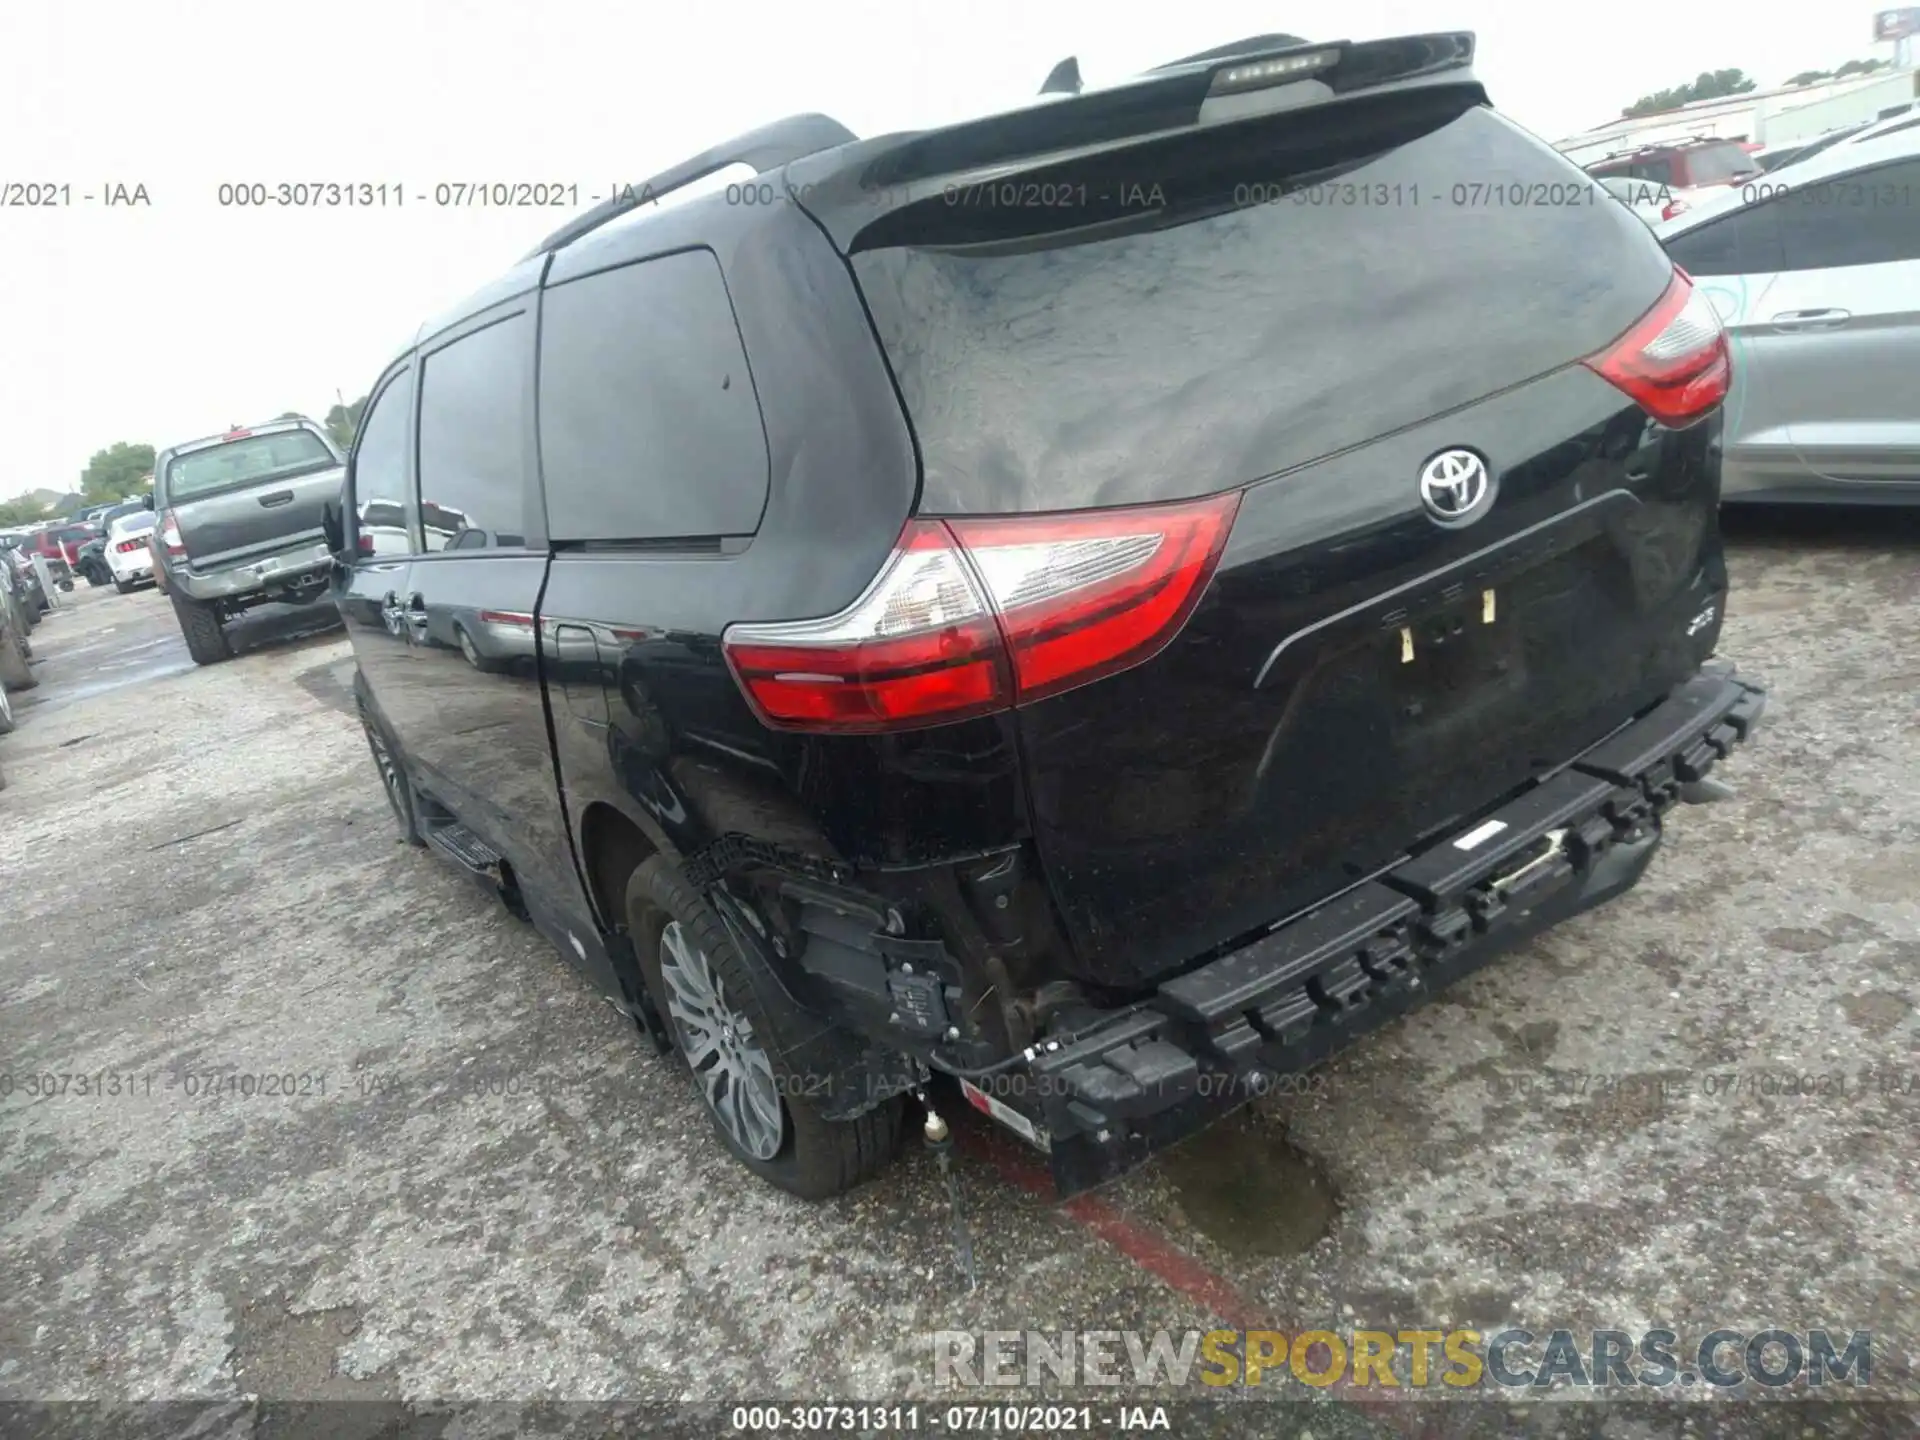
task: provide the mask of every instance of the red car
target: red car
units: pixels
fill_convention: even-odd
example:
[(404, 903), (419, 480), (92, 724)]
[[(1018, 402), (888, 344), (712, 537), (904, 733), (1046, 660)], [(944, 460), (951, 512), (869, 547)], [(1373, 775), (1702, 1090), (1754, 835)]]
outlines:
[(77, 565), (79, 548), (100, 535), (100, 530), (88, 524), (68, 524), (48, 527), (29, 537), (28, 547), (51, 561), (60, 560), (70, 568)]

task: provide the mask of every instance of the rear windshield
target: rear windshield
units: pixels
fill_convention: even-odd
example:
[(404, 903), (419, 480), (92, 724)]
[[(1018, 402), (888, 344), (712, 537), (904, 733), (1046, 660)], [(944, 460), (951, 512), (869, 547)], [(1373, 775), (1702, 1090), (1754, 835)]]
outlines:
[(1730, 144), (1707, 147), (1686, 153), (1686, 165), (1690, 184), (1696, 186), (1729, 182), (1742, 176), (1761, 173), (1761, 166), (1740, 145)]
[(321, 437), (303, 428), (247, 437), (175, 457), (166, 468), (165, 487), (169, 499), (181, 500), (234, 486), (280, 479), (332, 466), (337, 463)]
[(109, 523), (109, 534), (122, 538), (143, 533), (152, 529), (155, 522), (155, 515), (144, 510), (117, 517)]
[(1659, 297), (1672, 270), (1646, 228), (1574, 164), (1488, 109), (1439, 90), (1374, 103), (1352, 100), (1040, 171), (893, 212), (854, 242), (853, 264), (923, 449), (923, 513), (1069, 509), (1189, 497), (1240, 486), (1404, 427), (1574, 361), (1615, 339)]

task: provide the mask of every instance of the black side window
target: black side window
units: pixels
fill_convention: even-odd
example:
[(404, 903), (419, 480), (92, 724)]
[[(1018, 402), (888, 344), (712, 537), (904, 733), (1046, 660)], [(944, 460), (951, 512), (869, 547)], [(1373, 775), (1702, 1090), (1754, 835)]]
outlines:
[(1772, 203), (1779, 211), (1784, 270), (1806, 270), (1885, 263), (1920, 259), (1920, 158), (1903, 160), (1852, 174), (1798, 186)]
[(595, 541), (741, 536), (756, 532), (769, 489), (770, 456), (742, 341), (717, 258), (704, 248), (644, 261), (563, 283), (545, 292), (542, 311), (539, 402), (540, 446), (551, 540)]
[(517, 538), (524, 533), (526, 404), (531, 345), (530, 317), (524, 311), (459, 338), (424, 358), (421, 381), (418, 469), (421, 523), (426, 551), (439, 551), (469, 530), (483, 532), (482, 547), (502, 530)]
[(360, 421), (352, 462), (352, 495), (360, 512), (360, 526), (401, 526), (405, 479), (405, 446), (412, 376), (411, 368), (399, 372), (375, 397)]
[(1781, 269), (1778, 197), (1740, 208), (1667, 241), (1666, 247), (1674, 262), (1694, 277), (1770, 274)]

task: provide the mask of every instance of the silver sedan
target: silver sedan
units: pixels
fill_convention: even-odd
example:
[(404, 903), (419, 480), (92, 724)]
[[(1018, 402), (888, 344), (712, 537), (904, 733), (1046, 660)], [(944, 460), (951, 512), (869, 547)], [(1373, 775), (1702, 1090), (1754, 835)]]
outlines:
[(1725, 410), (1724, 501), (1920, 504), (1920, 126), (1838, 144), (1717, 196), (1654, 228), (1672, 257), (1712, 299), (1732, 338), (1735, 380)]

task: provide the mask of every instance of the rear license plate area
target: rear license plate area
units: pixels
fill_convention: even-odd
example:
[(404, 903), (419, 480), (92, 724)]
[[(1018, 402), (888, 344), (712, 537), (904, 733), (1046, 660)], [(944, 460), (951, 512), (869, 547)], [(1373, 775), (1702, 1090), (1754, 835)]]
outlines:
[(1385, 662), (1395, 710), (1395, 733), (1408, 742), (1451, 732), (1492, 713), (1522, 694), (1526, 685), (1525, 653), (1520, 628), (1501, 609), (1501, 596), (1492, 589), (1450, 599), (1406, 618), (1384, 637)]

